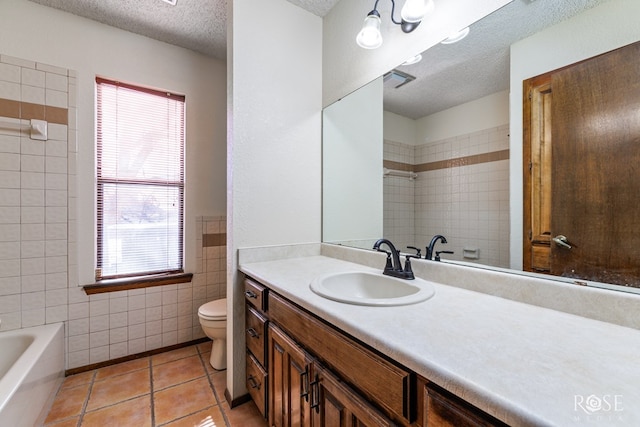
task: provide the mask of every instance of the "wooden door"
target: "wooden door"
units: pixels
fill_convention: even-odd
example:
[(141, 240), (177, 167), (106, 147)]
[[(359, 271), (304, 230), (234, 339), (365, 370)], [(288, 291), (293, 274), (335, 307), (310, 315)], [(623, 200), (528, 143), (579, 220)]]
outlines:
[(270, 426), (283, 427), (303, 427), (311, 425), (310, 409), (309, 376), (310, 367), (309, 358), (306, 354), (296, 343), (277, 327), (270, 323), (269, 327), (268, 340), (270, 389), (269, 398), (270, 403), (268, 413)]
[[(530, 271), (549, 272), (554, 275), (640, 287), (640, 206), (637, 201), (640, 193), (640, 88), (640, 42), (537, 77), (525, 82), (525, 219), (524, 269)], [(559, 236), (566, 236), (565, 246)], [(544, 253), (546, 241), (549, 249)]]
[(523, 258), (525, 270), (543, 273), (549, 273), (551, 269), (551, 153), (552, 149), (551, 120), (552, 92), (550, 73), (528, 80), (525, 84), (525, 117), (529, 119), (525, 121), (524, 132), (525, 136), (524, 143), (525, 176), (524, 220), (525, 225), (524, 248)]
[(631, 284), (640, 285), (640, 41), (560, 71), (552, 75), (553, 98), (552, 119), (553, 126), (552, 173), (552, 236), (565, 235), (571, 249), (557, 244), (551, 244), (551, 274), (626, 285)]
[(314, 427), (388, 427), (396, 425), (375, 409), (362, 398), (325, 368), (321, 366), (317, 361), (313, 365), (314, 380), (312, 384), (312, 414)]

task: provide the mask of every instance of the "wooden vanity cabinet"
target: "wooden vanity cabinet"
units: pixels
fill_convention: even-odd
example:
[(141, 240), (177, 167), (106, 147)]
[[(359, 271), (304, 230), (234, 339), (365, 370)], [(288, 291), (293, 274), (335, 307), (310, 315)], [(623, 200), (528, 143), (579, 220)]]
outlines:
[(307, 353), (285, 333), (274, 324), (270, 324), (268, 335), (269, 360), (271, 384), (269, 400), (269, 425), (275, 427), (351, 427), (355, 426), (382, 427), (394, 426), (394, 423), (376, 410), (364, 399), (340, 380), (317, 360)]
[(508, 427), (506, 424), (484, 412), (460, 398), (436, 385), (420, 378), (422, 403), (422, 406), (420, 413), (423, 427)]
[(468, 427), (491, 426), (502, 427), (506, 425), (460, 398), (385, 357), (281, 296), (247, 277), (245, 281), (247, 346), (247, 389), (261, 412), (273, 427), (357, 427), (407, 426), (424, 427)]
[(313, 362), (313, 375), (311, 383), (311, 406), (312, 426), (317, 427), (390, 427), (398, 425), (370, 405), (367, 401), (343, 382), (338, 379), (332, 372), (324, 367), (318, 362)]
[[(296, 381), (305, 380), (299, 384), (306, 398), (312, 399), (314, 426), (333, 426), (325, 422), (326, 417), (337, 414), (330, 406), (343, 408), (339, 413), (344, 420), (345, 425), (393, 425), (390, 420), (395, 419), (404, 425), (409, 425), (409, 397), (410, 373), (384, 359), (335, 329), (327, 325), (312, 315), (276, 294), (269, 293), (270, 338), (279, 336), (273, 331), (281, 330), (289, 337), (292, 344), (298, 346), (307, 356), (299, 355), (296, 368), (299, 372)], [(277, 343), (270, 343), (270, 375), (273, 381), (271, 389), (274, 394), (279, 394), (276, 376), (277, 364)], [(311, 360), (311, 373), (305, 373), (309, 370), (301, 365), (304, 359), (307, 366)], [(278, 396), (273, 396), (274, 407), (278, 406)], [(372, 402), (381, 409), (379, 411), (367, 401)], [(356, 421), (362, 418), (361, 422), (353, 424), (349, 420)], [(288, 380), (292, 381), (293, 373)], [(357, 385), (357, 391), (352, 386)]]
[(289, 337), (281, 329), (270, 323), (268, 334), (268, 357), (270, 369), (269, 374), (271, 381), (269, 397), (269, 425), (275, 427), (282, 427), (311, 426), (310, 407), (310, 382), (309, 378), (311, 367), (311, 358)]
[(267, 293), (268, 289), (256, 282), (246, 278), (245, 283), (245, 338), (247, 351), (246, 360), (246, 387), (259, 410), (266, 419), (268, 413), (268, 379), (266, 351), (266, 341), (268, 322), (266, 314)]

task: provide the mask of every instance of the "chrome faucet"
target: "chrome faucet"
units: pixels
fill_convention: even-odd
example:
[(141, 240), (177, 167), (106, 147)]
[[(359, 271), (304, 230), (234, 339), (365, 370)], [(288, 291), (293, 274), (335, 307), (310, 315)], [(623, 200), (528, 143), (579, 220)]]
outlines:
[[(435, 235), (431, 240), (427, 248), (426, 249), (425, 259), (429, 260), (433, 260), (434, 249), (435, 243), (439, 240), (444, 244), (448, 243), (447, 242), (446, 238), (444, 236), (440, 235)], [(437, 259), (438, 262), (439, 260), (439, 255)]]
[[(400, 259), (400, 254), (390, 240), (382, 238), (375, 242), (373, 249), (387, 254), (386, 264), (382, 274), (409, 280), (410, 280), (415, 278), (411, 268), (410, 257), (417, 257), (414, 255), (406, 255), (406, 259), (404, 269)], [(389, 251), (384, 250), (379, 247), (384, 244), (388, 245)]]

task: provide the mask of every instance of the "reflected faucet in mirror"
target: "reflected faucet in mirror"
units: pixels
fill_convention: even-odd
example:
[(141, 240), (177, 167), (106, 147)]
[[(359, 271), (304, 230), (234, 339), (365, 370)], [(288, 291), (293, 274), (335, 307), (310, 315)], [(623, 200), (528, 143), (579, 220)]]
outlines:
[[(419, 256), (407, 254), (404, 269), (400, 259), (400, 254), (391, 241), (383, 238), (378, 240), (373, 244), (373, 249), (377, 251), (386, 253), (387, 255), (386, 264), (383, 271), (384, 275), (410, 280), (415, 279), (410, 262), (410, 257), (419, 258)], [(384, 243), (389, 248), (389, 252), (379, 247)]]
[[(441, 241), (444, 244), (448, 243), (447, 242), (446, 238), (442, 235), (435, 235), (431, 240), (429, 244), (426, 248), (426, 252), (425, 259), (429, 260), (433, 260), (434, 248), (437, 241)], [(439, 253), (450, 253), (454, 253), (450, 251), (441, 251), (436, 253), (436, 261), (440, 261)]]

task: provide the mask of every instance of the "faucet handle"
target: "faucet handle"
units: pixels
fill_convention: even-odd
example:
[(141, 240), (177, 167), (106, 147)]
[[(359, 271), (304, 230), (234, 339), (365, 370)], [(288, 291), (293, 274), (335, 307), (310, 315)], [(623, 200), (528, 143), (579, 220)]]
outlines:
[(435, 261), (440, 261), (440, 255), (441, 253), (448, 254), (454, 254), (454, 252), (452, 251), (436, 251)]
[(375, 249), (379, 252), (382, 252), (386, 254), (386, 262), (385, 266), (384, 271), (389, 271), (393, 270), (392, 256), (392, 252), (388, 251), (382, 249), (379, 248)]
[(403, 275), (405, 279), (414, 279), (415, 277), (412, 268), (410, 260), (412, 258), (419, 258), (419, 256), (415, 255), (414, 255), (409, 254), (405, 255), (405, 263), (403, 271)]
[(411, 249), (416, 251), (416, 254), (414, 255), (409, 255), (412, 257), (420, 259), (421, 257), (421, 249), (413, 246), (407, 246), (408, 249)]

